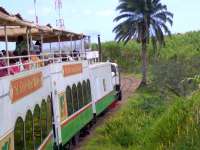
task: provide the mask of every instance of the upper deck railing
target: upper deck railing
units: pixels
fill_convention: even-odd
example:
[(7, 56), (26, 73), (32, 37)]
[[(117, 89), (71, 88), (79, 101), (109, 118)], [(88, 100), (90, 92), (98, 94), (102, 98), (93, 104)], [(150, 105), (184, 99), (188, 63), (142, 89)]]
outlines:
[[(90, 36), (86, 35), (82, 33), (76, 33), (69, 31), (61, 29), (54, 28), (49, 25), (42, 26), (29, 21), (24, 20), (20, 15), (13, 15), (9, 13), (3, 8), (0, 7), (0, 41), (5, 43), (5, 53), (0, 56), (0, 78), (3, 77), (16, 74), (27, 70), (31, 70), (49, 65), (50, 64), (73, 61), (88, 60), (90, 64), (98, 61), (98, 57), (91, 57), (91, 54), (88, 58), (86, 49), (91, 49), (91, 41)], [(8, 46), (10, 42), (16, 42), (16, 48), (14, 52), (10, 52)], [(48, 49), (52, 53), (44, 53), (44, 44), (50, 44)], [(70, 47), (71, 53), (63, 52), (62, 49), (66, 50), (66, 46)], [(34, 55), (37, 53), (34, 48), (37, 44), (39, 55)], [(54, 49), (53, 47), (55, 43), (59, 44)], [(59, 52), (51, 51), (58, 48)], [(80, 43), (80, 48), (76, 45)], [(33, 45), (33, 41), (35, 41), (35, 45)], [(77, 52), (78, 49), (81, 52)], [(24, 56), (18, 56), (19, 54)], [(25, 52), (23, 54), (20, 52)], [(31, 52), (34, 51), (34, 53)]]
[[(98, 57), (91, 58), (87, 59), (87, 53), (83, 53), (75, 52), (71, 53), (63, 52), (62, 53), (58, 52), (53, 52), (55, 53), (44, 53), (37, 55), (16, 56), (8, 57), (0, 57), (0, 78), (11, 75), (13, 75), (29, 70), (33, 70), (37, 68), (39, 68), (50, 65), (51, 64), (66, 62), (74, 62), (83, 60), (87, 60), (89, 64), (98, 62), (99, 61)], [(11, 63), (6, 63), (9, 62)]]

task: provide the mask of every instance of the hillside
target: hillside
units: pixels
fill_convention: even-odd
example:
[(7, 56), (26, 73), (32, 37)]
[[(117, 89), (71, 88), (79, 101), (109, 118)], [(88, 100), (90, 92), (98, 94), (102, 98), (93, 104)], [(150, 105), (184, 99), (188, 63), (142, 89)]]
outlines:
[[(160, 149), (195, 150), (199, 149), (200, 145), (200, 93), (199, 89), (200, 77), (199, 73), (200, 67), (200, 32), (189, 32), (184, 34), (177, 34), (166, 38), (166, 46), (155, 51), (149, 46), (148, 51), (149, 63), (148, 86), (138, 89), (136, 93), (130, 97), (127, 104), (123, 106), (117, 114), (113, 118), (109, 120), (101, 127), (97, 128), (95, 135), (83, 148), (85, 150), (110, 150), (136, 150), (151, 150)], [(140, 46), (134, 41), (126, 45), (121, 44), (123, 43), (109, 42), (103, 44), (104, 54), (104, 58), (109, 58), (117, 61), (124, 72), (133, 72), (138, 73), (140, 70)]]
[(129, 99), (128, 105), (127, 103), (113, 118), (109, 120), (101, 127), (96, 130), (96, 134), (86, 145), (83, 149), (88, 150), (104, 150), (106, 147), (106, 150), (113, 150), (136, 149), (140, 150), (147, 149), (151, 150), (160, 149), (189, 149), (193, 150), (195, 149), (199, 149), (200, 143), (199, 144), (200, 136), (200, 125), (199, 127), (200, 119), (200, 94), (195, 93), (191, 97), (185, 98), (176, 98), (178, 97), (165, 98), (160, 95), (154, 91), (150, 91), (149, 89), (141, 89)]
[[(183, 34), (176, 34), (166, 38), (166, 43), (165, 47), (156, 49), (155, 51), (150, 45), (148, 48), (149, 63), (153, 63), (155, 59), (161, 59), (159, 58), (166, 59), (170, 59), (176, 57), (180, 57), (188, 58), (196, 56), (200, 56), (200, 31), (193, 31), (195, 32), (190, 32)], [(134, 41), (130, 42), (126, 45), (122, 44), (124, 43), (119, 43), (119, 44), (113, 41), (108, 42), (102, 43), (102, 47), (104, 60), (110, 59), (112, 60), (116, 60), (124, 71), (128, 71), (130, 72), (135, 71), (139, 71), (140, 61), (141, 63), (140, 56), (140, 45), (136, 42)], [(95, 45), (92, 46), (95, 48)]]

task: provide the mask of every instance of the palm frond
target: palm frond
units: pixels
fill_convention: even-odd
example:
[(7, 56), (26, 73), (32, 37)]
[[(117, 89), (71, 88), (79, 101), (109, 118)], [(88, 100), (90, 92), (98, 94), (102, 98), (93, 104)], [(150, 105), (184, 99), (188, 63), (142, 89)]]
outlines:
[(136, 39), (140, 42), (145, 41), (149, 42), (150, 37), (154, 46), (154, 48), (157, 44), (164, 45), (165, 42), (164, 39), (165, 34), (170, 35), (171, 35), (171, 33), (167, 25), (168, 22), (170, 26), (171, 25), (173, 24), (172, 17), (173, 19), (173, 14), (167, 10), (167, 6), (162, 4), (160, 0), (119, 0), (119, 4), (116, 10), (119, 11), (120, 15), (115, 18), (114, 19), (115, 22), (120, 22), (113, 30), (116, 34), (115, 40), (120, 41), (124, 41), (126, 44), (129, 40)]

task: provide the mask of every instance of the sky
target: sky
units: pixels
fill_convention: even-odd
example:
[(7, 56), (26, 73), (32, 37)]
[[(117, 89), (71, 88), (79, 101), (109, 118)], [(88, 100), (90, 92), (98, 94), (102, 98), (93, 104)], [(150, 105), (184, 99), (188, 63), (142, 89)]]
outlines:
[[(65, 23), (65, 29), (75, 32), (88, 34), (91, 35), (94, 42), (98, 34), (100, 34), (102, 41), (108, 41), (113, 40), (115, 35), (112, 30), (117, 23), (113, 23), (113, 19), (119, 14), (115, 10), (115, 9), (119, 3), (118, 0), (62, 0), (62, 8), (61, 13)], [(182, 33), (196, 30), (200, 30), (200, 0), (162, 0), (162, 2), (168, 6), (168, 10), (174, 14), (174, 21), (173, 25), (171, 29), (173, 33)], [(4, 7), (7, 11), (13, 14), (20, 13), (24, 19), (33, 21), (35, 20), (34, 13), (34, 9), (33, 0), (0, 0), (0, 6)], [(37, 14), (39, 18), (39, 24), (44, 25), (49, 23), (54, 26), (56, 25), (56, 19), (58, 18), (58, 14), (55, 9), (55, 0), (37, 0)]]

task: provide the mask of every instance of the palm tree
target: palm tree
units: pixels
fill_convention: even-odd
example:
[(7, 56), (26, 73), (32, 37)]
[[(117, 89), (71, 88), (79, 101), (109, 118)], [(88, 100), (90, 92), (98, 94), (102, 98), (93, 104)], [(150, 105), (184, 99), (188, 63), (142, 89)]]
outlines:
[(164, 39), (165, 35), (165, 34), (170, 35), (171, 35), (171, 33), (168, 27), (168, 25), (172, 25), (173, 21), (172, 22), (173, 15), (171, 12), (167, 11), (167, 6), (162, 4), (159, 0), (119, 0), (119, 5), (116, 9), (121, 14), (115, 18), (114, 21), (119, 23), (113, 30), (116, 34), (115, 40), (119, 41), (118, 42), (122, 41), (126, 44), (129, 41), (135, 39), (137, 40), (137, 42), (141, 43), (141, 48), (142, 70), (142, 85), (146, 85), (147, 81), (147, 45), (151, 39), (154, 48), (156, 48), (158, 44), (162, 47), (165, 43)]

